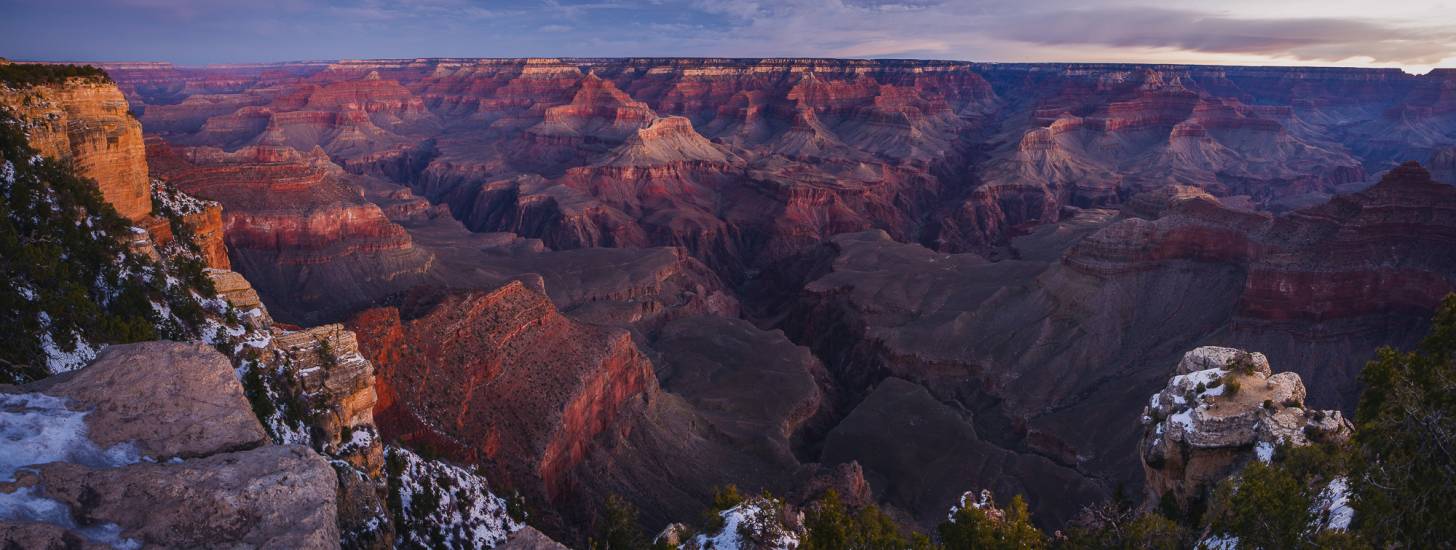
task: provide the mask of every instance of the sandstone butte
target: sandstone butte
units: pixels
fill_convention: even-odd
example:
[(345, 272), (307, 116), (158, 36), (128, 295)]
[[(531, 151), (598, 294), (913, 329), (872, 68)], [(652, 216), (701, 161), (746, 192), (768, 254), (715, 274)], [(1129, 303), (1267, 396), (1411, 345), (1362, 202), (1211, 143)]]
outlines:
[[(153, 215), (152, 187), (140, 122), (131, 113), (127, 102), (114, 84), (72, 77), (60, 83), (19, 88), (0, 87), (0, 103), (28, 124), (26, 130), (31, 145), (43, 156), (74, 161), (82, 175), (94, 179), (102, 196), (119, 214), (146, 229), (155, 245), (165, 245), (173, 239), (172, 230), (163, 218)], [(220, 205), (210, 204), (186, 213), (184, 223), (196, 234), (204, 262), (211, 267), (228, 270), (230, 264), (223, 242)]]
[(70, 78), (62, 84), (17, 89), (7, 88), (0, 90), (0, 103), (8, 107), (21, 118), (30, 121), (30, 144), (43, 155), (54, 158), (70, 158), (75, 160), (82, 174), (96, 180), (101, 194), (124, 217), (136, 221), (146, 218), (152, 210), (141, 123), (129, 112), (127, 102), (114, 84)]

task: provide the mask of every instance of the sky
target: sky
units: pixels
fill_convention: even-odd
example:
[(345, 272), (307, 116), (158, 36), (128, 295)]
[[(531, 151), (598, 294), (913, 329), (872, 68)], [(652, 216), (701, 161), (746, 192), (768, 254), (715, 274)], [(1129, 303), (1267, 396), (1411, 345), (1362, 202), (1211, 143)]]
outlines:
[(1013, 62), (1113, 62), (1397, 67), (1420, 74), (1434, 67), (1456, 67), (1456, 0), (517, 0), (0, 0), (0, 56), (23, 60), (166, 61), (184, 65), (301, 60), (436, 57), (610, 57), (621, 56), (910, 58)]

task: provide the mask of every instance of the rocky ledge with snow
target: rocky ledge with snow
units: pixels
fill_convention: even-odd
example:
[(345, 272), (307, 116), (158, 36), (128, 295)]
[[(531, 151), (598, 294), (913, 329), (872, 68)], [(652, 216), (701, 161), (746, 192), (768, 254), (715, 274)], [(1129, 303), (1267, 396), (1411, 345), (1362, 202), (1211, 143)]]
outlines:
[(1265, 355), (1226, 347), (1205, 346), (1186, 352), (1165, 388), (1151, 397), (1143, 413), (1144, 434), (1139, 448), (1151, 501), (1156, 502), (1170, 494), (1180, 506), (1186, 506), (1208, 488), (1255, 458), (1268, 462), (1279, 445), (1301, 446), (1316, 441), (1338, 441), (1350, 438), (1353, 428), (1338, 410), (1313, 410), (1304, 408), (1306, 391), (1300, 377), (1291, 371), (1274, 374)]
[(11, 452), (0, 454), (0, 537), (26, 548), (106, 545), (114, 548), (227, 546), (294, 548), (338, 548), (340, 540), (336, 521), (336, 476), (328, 461), (303, 445), (272, 445), (252, 412), (227, 358), (205, 345), (193, 343), (150, 342), (107, 347), (88, 367), (23, 386), (0, 386), (0, 428)]

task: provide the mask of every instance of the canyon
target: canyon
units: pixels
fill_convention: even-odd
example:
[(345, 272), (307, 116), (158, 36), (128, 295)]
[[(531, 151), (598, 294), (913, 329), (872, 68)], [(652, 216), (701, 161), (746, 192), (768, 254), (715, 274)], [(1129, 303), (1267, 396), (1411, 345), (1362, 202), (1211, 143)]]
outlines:
[[(517, 493), (535, 511), (531, 525), (562, 541), (582, 542), (611, 494), (627, 498), (650, 526), (694, 518), (726, 483), (807, 503), (832, 488), (848, 499), (877, 502), (900, 522), (930, 530), (971, 490), (1028, 497), (1038, 522), (1055, 528), (1120, 487), (1183, 491), (1183, 479), (1148, 477), (1143, 410), (1187, 350), (1215, 346), (1262, 351), (1266, 362), (1294, 372), (1301, 408), (1352, 411), (1361, 367), (1381, 345), (1412, 346), (1456, 282), (1456, 70), (1414, 76), (1396, 70), (807, 59), (580, 59), (381, 59), (185, 68), (162, 63), (103, 64), (116, 86), (56, 104), (106, 107), (99, 126), (64, 119), (76, 106), (37, 114), (55, 124), (32, 137), (55, 155), (73, 155), (122, 215), (168, 240), (145, 198), (151, 178), (202, 200), (185, 225), (204, 251), (215, 284), (238, 310), (263, 309), (277, 350), (292, 340), (343, 352), (334, 379), (300, 381), (336, 406), (309, 428), (318, 444), (340, 450), (353, 428), (375, 425), (382, 441), (480, 469), (498, 494)], [(376, 478), (386, 452), (377, 444), (337, 456)]]

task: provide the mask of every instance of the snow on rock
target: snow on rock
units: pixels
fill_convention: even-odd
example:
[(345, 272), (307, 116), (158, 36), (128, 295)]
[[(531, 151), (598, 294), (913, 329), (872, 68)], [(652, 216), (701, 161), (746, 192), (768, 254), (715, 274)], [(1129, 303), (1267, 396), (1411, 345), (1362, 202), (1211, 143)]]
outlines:
[(1336, 477), (1328, 483), (1315, 500), (1312, 512), (1316, 519), (1316, 528), (1342, 531), (1348, 529), (1355, 513), (1350, 504), (1350, 491), (1348, 480), (1344, 477)]
[(1139, 447), (1150, 497), (1157, 500), (1170, 493), (1182, 506), (1206, 487), (1234, 473), (1250, 460), (1271, 461), (1277, 445), (1305, 445), (1313, 441), (1339, 441), (1349, 437), (1354, 428), (1339, 412), (1304, 409), (1306, 390), (1299, 376), (1291, 372), (1273, 374), (1265, 355), (1235, 349), (1209, 346), (1187, 351), (1165, 388), (1150, 398), (1140, 418), (1145, 430)]
[(390, 445), (385, 451), (390, 495), (389, 501), (396, 518), (396, 547), (463, 548), (492, 548), (504, 542), (511, 533), (522, 528), (523, 524), (508, 515), (506, 500), (491, 493), (484, 478), (466, 469), (439, 461), (425, 459), (408, 450)]
[(42, 350), (46, 357), (46, 365), (50, 372), (57, 373), (72, 371), (84, 366), (95, 358), (98, 350), (83, 338), (72, 333), (73, 344), (68, 352), (63, 346), (57, 344), (50, 330), (45, 330), (39, 334), (39, 342)]
[(151, 179), (151, 186), (152, 196), (161, 207), (161, 211), (184, 216), (199, 213), (220, 203), (212, 201), (203, 200), (182, 192), (170, 184), (158, 179)]
[(1271, 442), (1260, 442), (1255, 445), (1255, 450), (1256, 456), (1262, 463), (1268, 463), (1272, 460), (1275, 447)]
[[(84, 418), (87, 413), (69, 410), (64, 399), (39, 393), (0, 394), (0, 441), (4, 442), (0, 454), (0, 483), (16, 481), (17, 474), (32, 466), (55, 462), (69, 462), (97, 468), (111, 468), (139, 462), (143, 459), (132, 445), (119, 444), (103, 449), (89, 439)], [(39, 523), (54, 525), (80, 534), (93, 542), (119, 549), (141, 548), (137, 541), (120, 537), (121, 527), (108, 523), (80, 527), (66, 506), (54, 500), (37, 495), (33, 487), (21, 487), (9, 493), (0, 491), (0, 522)]]
[(0, 394), (0, 440), (5, 441), (4, 452), (0, 452), (0, 481), (12, 481), (17, 471), (26, 466), (55, 462), (70, 462), (99, 468), (119, 466), (139, 462), (142, 458), (131, 445), (121, 443), (102, 450), (86, 436), (85, 413), (69, 410), (64, 399), (40, 393)]
[(723, 528), (715, 534), (698, 534), (692, 541), (692, 547), (682, 543), (678, 548), (696, 548), (704, 550), (746, 550), (751, 549), (774, 550), (792, 550), (800, 545), (800, 533), (784, 526), (781, 518), (782, 504), (779, 500), (760, 497), (754, 497), (719, 513), (723, 521)]
[(1200, 541), (1195, 547), (1201, 550), (1237, 550), (1239, 546), (1239, 539), (1231, 535), (1224, 534), (1222, 535), (1216, 535), (1208, 537)]
[(989, 517), (1000, 520), (1004, 513), (995, 506), (993, 495), (990, 490), (984, 489), (978, 492), (970, 491), (963, 493), (956, 505), (952, 505), (948, 513), (948, 521), (955, 522), (957, 513), (963, 509), (977, 509), (986, 512)]

